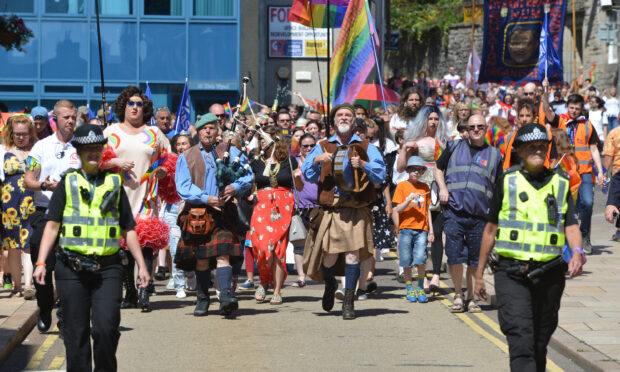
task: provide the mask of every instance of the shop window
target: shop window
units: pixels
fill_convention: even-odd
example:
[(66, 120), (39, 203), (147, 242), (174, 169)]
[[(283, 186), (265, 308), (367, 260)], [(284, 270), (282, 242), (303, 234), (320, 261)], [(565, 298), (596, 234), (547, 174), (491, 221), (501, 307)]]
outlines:
[(228, 0), (193, 0), (193, 16), (218, 16), (220, 17), (233, 16), (234, 8), (234, 1)]
[(182, 16), (182, 0), (144, 0), (144, 14), (147, 15), (177, 16)]

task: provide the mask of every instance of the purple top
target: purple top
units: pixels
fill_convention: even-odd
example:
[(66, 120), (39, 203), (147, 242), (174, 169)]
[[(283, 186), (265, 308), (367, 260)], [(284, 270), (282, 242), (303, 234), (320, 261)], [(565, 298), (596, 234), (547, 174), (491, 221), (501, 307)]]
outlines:
[[(312, 208), (318, 205), (318, 185), (314, 183), (308, 182), (302, 173), (302, 178), (304, 185), (304, 187), (302, 191), (297, 192), (299, 202), (297, 206), (299, 208)], [(297, 161), (301, 165), (300, 157), (296, 157)]]

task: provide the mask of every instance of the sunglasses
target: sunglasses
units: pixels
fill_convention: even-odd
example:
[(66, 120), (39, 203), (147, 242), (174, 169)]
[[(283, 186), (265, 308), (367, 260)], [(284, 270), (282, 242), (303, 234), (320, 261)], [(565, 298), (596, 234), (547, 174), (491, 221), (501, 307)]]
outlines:
[(301, 145), (302, 148), (312, 148), (316, 145), (313, 144), (311, 145)]
[(524, 92), (524, 94), (522, 95), (527, 96), (533, 96), (536, 94), (533, 92)]
[(215, 116), (219, 118), (223, 118), (226, 117), (226, 114), (216, 114)]
[(143, 106), (143, 102), (139, 101), (131, 100), (127, 102), (127, 105), (130, 107), (137, 106), (135, 107), (142, 108)]
[(485, 125), (470, 125), (472, 126), (468, 126), (468, 130), (472, 131), (479, 130), (483, 130), (485, 127)]
[(409, 167), (408, 170), (409, 172), (416, 173), (424, 173), (426, 169), (423, 167)]

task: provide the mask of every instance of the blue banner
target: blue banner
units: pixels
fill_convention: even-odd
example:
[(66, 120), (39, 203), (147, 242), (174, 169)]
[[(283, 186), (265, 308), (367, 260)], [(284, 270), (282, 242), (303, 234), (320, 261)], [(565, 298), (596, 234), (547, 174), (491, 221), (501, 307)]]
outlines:
[[(502, 84), (524, 84), (528, 82), (538, 82), (544, 79), (545, 66), (540, 66), (540, 62), (547, 63), (547, 77), (551, 83), (560, 83), (564, 80), (561, 59), (563, 30), (566, 7), (566, 0), (485, 0), (484, 33), (482, 64), (479, 76), (479, 83), (496, 82)], [(546, 38), (547, 42), (544, 46), (546, 53), (546, 58), (539, 59), (541, 48), (540, 44), (545, 14), (544, 7), (545, 3), (549, 4), (551, 10), (548, 14), (547, 27), (542, 37)]]
[(170, 138), (177, 134), (184, 133), (189, 133), (190, 121), (190, 109), (188, 89), (187, 80), (186, 80), (182, 96), (177, 112), (176, 116), (176, 120), (174, 128), (167, 134)]

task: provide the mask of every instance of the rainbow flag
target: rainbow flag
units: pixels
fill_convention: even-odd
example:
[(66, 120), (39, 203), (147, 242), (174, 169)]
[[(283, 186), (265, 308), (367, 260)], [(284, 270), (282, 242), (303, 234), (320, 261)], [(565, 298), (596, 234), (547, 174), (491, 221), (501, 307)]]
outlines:
[(246, 111), (249, 107), (250, 106), (250, 102), (248, 98), (246, 98), (241, 106), (240, 111), (240, 113), (242, 113)]
[(444, 150), (439, 143), (437, 139), (435, 142), (434, 157), (435, 161), (437, 161), (440, 157)]
[(590, 80), (592, 85), (595, 84), (596, 80), (595, 72), (596, 68), (596, 63), (594, 62), (592, 62), (592, 68), (590, 70)]
[(336, 105), (346, 102), (353, 103), (371, 71), (376, 65), (372, 42), (378, 49), (379, 41), (366, 0), (350, 0), (330, 63), (330, 84), (329, 101)]
[(485, 136), (485, 143), (491, 146), (499, 148), (504, 142), (504, 133), (499, 127), (495, 126), (492, 126), (487, 132)]
[(273, 104), (272, 109), (273, 112), (277, 112), (278, 106), (278, 98), (276, 95), (276, 97)]
[(232, 116), (232, 113), (229, 102), (227, 102), (222, 105), (224, 109), (226, 114), (230, 117)]
[(340, 28), (346, 13), (349, 0), (330, 0), (329, 9), (327, 5), (327, 0), (294, 0), (290, 10), (288, 20), (297, 23), (310, 27), (319, 28), (327, 28), (329, 18), (329, 28)]

